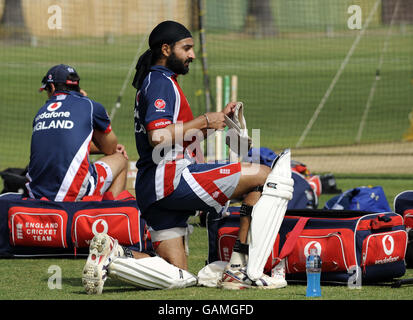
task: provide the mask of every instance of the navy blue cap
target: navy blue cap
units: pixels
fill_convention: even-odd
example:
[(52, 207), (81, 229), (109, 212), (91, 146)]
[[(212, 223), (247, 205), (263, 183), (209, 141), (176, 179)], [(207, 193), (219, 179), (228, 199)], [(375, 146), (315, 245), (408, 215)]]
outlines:
[(73, 80), (69, 80), (68, 77), (71, 74), (77, 76), (78, 79), (80, 79), (76, 71), (73, 67), (67, 65), (62, 64), (54, 66), (48, 70), (47, 74), (43, 77), (42, 81), (42, 85), (39, 89), (39, 91), (43, 91), (49, 82), (50, 83), (62, 83), (72, 85), (78, 85), (80, 81)]

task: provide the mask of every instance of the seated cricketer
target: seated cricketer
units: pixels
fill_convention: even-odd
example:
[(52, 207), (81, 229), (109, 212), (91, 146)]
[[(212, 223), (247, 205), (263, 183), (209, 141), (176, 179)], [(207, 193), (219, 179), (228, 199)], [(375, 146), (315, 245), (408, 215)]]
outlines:
[[(128, 159), (125, 147), (119, 143), (116, 136), (112, 129), (110, 120), (103, 106), (87, 97), (85, 92), (79, 86), (80, 78), (73, 67), (61, 64), (53, 67), (47, 72), (42, 81), (41, 91), (46, 91), (48, 98), (46, 102), (39, 110), (33, 120), (33, 128), (31, 140), (31, 150), (27, 176), (29, 181), (26, 185), (31, 198), (39, 199), (45, 197), (52, 201), (77, 201), (88, 195), (100, 195), (109, 190), (115, 196), (125, 189), (126, 183)], [(89, 154), (103, 154), (104, 156), (94, 163), (89, 160)]]

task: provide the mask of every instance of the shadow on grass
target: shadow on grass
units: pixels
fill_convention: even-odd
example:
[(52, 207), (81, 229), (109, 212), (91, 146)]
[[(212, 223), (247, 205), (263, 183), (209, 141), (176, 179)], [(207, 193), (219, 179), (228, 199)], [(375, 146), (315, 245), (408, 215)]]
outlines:
[[(119, 280), (112, 279), (108, 279), (104, 285), (104, 293), (123, 293), (137, 291), (145, 291), (145, 289), (141, 289), (125, 283)], [(82, 286), (81, 277), (73, 277), (69, 278), (62, 278), (62, 284), (70, 287), (74, 289), (72, 292), (75, 294), (79, 294), (84, 295), (86, 294)]]

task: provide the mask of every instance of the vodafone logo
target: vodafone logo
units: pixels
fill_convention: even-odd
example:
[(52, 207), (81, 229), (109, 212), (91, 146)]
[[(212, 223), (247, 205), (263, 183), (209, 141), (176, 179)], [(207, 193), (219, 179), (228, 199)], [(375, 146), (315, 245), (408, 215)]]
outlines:
[(321, 244), (319, 242), (315, 241), (311, 241), (307, 243), (304, 248), (304, 254), (306, 257), (306, 258), (308, 257), (310, 253), (310, 249), (315, 248), (317, 249), (317, 254), (321, 256)]
[(100, 233), (107, 233), (108, 231), (108, 226), (107, 222), (103, 219), (97, 219), (92, 225), (92, 232), (95, 236), (96, 235)]
[(60, 102), (55, 102), (50, 104), (49, 104), (47, 108), (47, 110), (51, 112), (55, 111), (61, 107), (62, 103)]
[(394, 249), (394, 240), (392, 236), (391, 235), (387, 235), (382, 238), (383, 249), (386, 255), (390, 255), (393, 253)]
[(162, 99), (158, 99), (154, 102), (154, 106), (159, 110), (161, 110), (165, 109), (166, 104), (164, 100)]

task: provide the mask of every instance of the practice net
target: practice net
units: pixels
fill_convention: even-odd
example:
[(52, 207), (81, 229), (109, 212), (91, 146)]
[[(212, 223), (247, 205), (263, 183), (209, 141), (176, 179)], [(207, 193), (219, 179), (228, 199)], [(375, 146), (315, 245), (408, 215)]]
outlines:
[[(137, 59), (148, 47), (147, 38), (153, 27), (162, 20), (176, 20), (186, 25), (193, 32), (197, 57), (187, 75), (178, 78), (195, 115), (216, 110), (220, 94), (224, 104), (231, 99), (232, 77), (237, 76), (236, 99), (244, 103), (248, 128), (260, 130), (255, 146), (267, 147), (277, 152), (285, 148), (293, 148), (292, 156), (317, 172), (396, 173), (412, 173), (413, 155), (413, 2), (408, 0), (193, 0), (0, 0), (0, 82), (1, 136), (0, 170), (10, 167), (25, 167), (29, 162), (31, 128), (34, 115), (47, 98), (37, 92), (41, 79), (52, 65), (63, 63), (74, 66), (81, 76), (81, 85), (93, 99), (103, 104), (113, 119), (113, 128), (121, 143), (126, 146), (131, 159), (138, 159), (134, 139), (133, 110), (135, 90), (131, 85)], [(223, 79), (222, 89), (216, 85), (219, 76)]]

